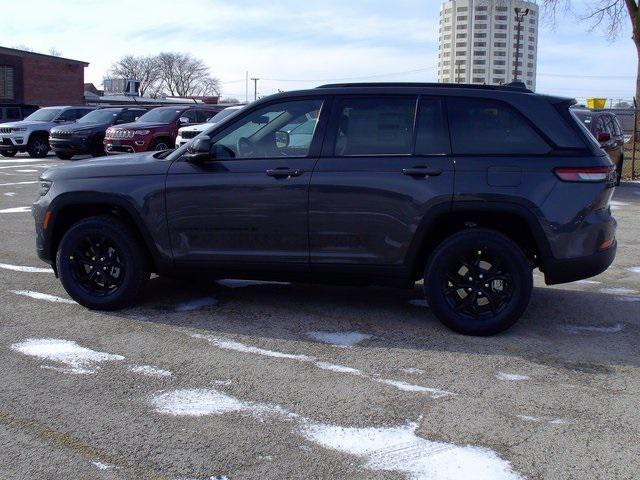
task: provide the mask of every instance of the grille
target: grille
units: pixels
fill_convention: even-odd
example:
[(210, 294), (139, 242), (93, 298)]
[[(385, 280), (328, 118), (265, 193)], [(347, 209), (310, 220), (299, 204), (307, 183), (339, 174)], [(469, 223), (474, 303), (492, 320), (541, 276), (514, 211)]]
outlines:
[(185, 139), (191, 139), (197, 136), (197, 135), (202, 132), (192, 131), (183, 131), (181, 134), (182, 138)]
[(134, 136), (134, 131), (132, 130), (117, 130), (113, 131), (110, 131), (108, 137), (109, 138), (115, 139), (126, 138), (133, 138)]
[(51, 138), (67, 139), (71, 137), (72, 133), (68, 131), (53, 131), (49, 133)]
[(4, 128), (0, 128), (0, 134), (10, 134), (11, 132), (11, 128), (9, 127), (2, 127)]

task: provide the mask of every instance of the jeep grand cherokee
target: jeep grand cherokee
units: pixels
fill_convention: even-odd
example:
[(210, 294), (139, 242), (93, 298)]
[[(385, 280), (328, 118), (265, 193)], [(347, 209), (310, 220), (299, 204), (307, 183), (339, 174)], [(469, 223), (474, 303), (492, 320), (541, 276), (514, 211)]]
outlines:
[[(609, 158), (569, 109), (573, 100), (535, 94), (518, 85), (500, 87), (435, 84), (333, 84), (310, 90), (282, 93), (257, 101), (233, 118), (203, 132), (188, 145), (175, 151), (80, 162), (46, 171), (42, 177), (40, 197), (34, 205), (38, 254), (53, 266), (67, 292), (82, 305), (94, 309), (118, 309), (134, 302), (152, 271), (162, 275), (197, 272), (205, 276), (392, 285), (412, 288), (421, 278), (431, 311), (448, 327), (465, 334), (490, 335), (512, 326), (525, 311), (532, 292), (532, 269), (543, 270), (547, 285), (568, 282), (596, 275), (612, 264), (616, 250), (616, 223), (609, 208), (616, 173)], [(291, 142), (289, 126), (313, 120), (312, 134)]]

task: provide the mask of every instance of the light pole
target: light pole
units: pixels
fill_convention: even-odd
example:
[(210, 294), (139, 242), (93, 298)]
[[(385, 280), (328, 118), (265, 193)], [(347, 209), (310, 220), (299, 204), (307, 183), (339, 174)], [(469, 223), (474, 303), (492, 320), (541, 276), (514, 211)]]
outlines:
[(516, 21), (516, 51), (515, 68), (513, 80), (514, 82), (518, 81), (518, 64), (520, 57), (520, 46), (521, 42), (520, 38), (521, 34), (521, 24), (524, 18), (528, 15), (530, 10), (528, 8), (524, 9), (518, 8), (520, 7), (515, 7)]
[(259, 79), (260, 78), (251, 78), (251, 79), (254, 83), (254, 101), (257, 100), (257, 83)]

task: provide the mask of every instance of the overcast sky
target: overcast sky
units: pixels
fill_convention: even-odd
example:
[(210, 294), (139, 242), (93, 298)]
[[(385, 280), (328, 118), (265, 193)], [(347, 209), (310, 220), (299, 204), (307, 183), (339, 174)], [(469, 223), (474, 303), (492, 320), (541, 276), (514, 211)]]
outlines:
[[(312, 87), (324, 82), (350, 79), (366, 81), (436, 81), (438, 37), (439, 0), (321, 0), (261, 0), (104, 1), (82, 0), (24, 0), (17, 2), (3, 1), (0, 35), (0, 46), (25, 45), (44, 53), (54, 46), (66, 57), (88, 61), (85, 80), (100, 84), (108, 66), (125, 54), (153, 54), (163, 51), (188, 52), (203, 59), (222, 82), (223, 94), (243, 99), (245, 94), (245, 72), (262, 79), (258, 85), (259, 94), (264, 95), (279, 90)], [(555, 29), (548, 26), (541, 28), (538, 62), (538, 91), (576, 97), (599, 96), (629, 99), (633, 94), (637, 60), (628, 28), (621, 32), (617, 41), (610, 43), (601, 31), (589, 32), (588, 24), (580, 23), (572, 14), (563, 14)]]

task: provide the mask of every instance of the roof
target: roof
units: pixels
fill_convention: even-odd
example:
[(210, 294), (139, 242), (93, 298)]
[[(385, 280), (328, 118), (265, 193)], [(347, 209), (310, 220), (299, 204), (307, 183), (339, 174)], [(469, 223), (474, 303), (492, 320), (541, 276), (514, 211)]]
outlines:
[(323, 88), (392, 88), (461, 88), (470, 89), (493, 90), (504, 90), (525, 92), (530, 93), (534, 93), (527, 89), (524, 83), (520, 82), (514, 82), (503, 85), (489, 85), (477, 84), (455, 83), (431, 83), (409, 82), (381, 82), (377, 83), (339, 83), (322, 85), (316, 88), (324, 89)]
[(85, 67), (89, 65), (88, 62), (57, 56), (44, 54), (25, 50), (22, 50), (5, 47), (0, 46), (0, 53), (4, 53), (9, 55), (22, 56), (26, 55), (44, 57), (53, 60), (65, 62), (69, 62), (83, 65)]

